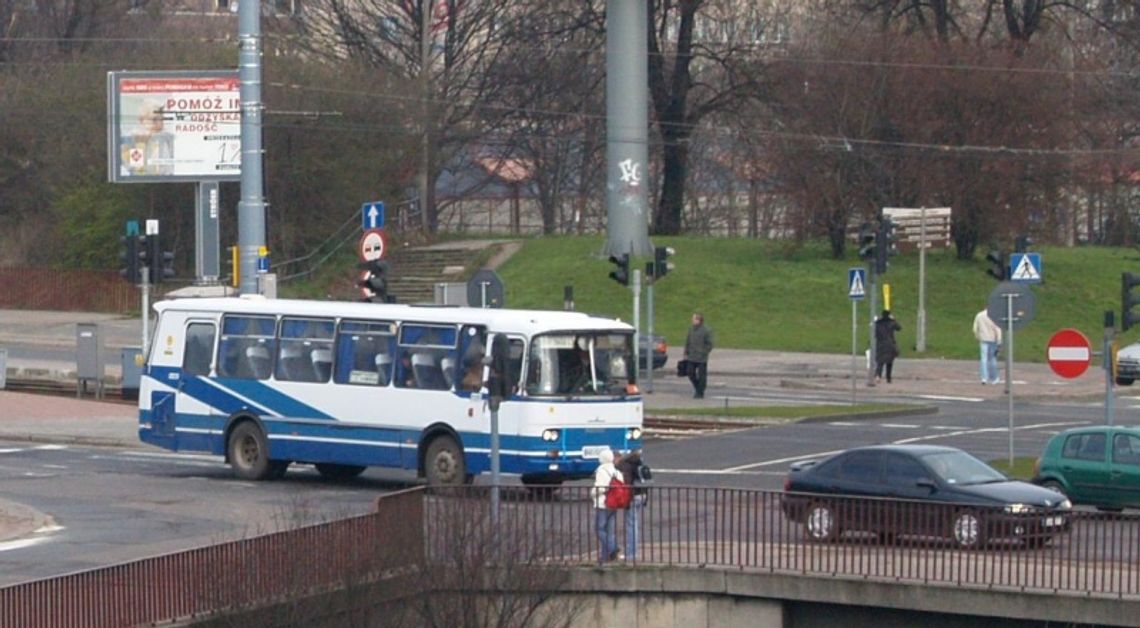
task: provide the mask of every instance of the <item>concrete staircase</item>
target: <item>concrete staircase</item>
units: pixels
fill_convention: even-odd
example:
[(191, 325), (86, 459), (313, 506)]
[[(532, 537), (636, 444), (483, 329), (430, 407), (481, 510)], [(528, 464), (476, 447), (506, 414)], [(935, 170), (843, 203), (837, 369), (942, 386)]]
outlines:
[(431, 303), (434, 299), (435, 284), (440, 283), (465, 282), (477, 269), (478, 260), (483, 258), (483, 249), (430, 247), (401, 249), (393, 253), (389, 260), (388, 286), (390, 294), (395, 296), (398, 303)]

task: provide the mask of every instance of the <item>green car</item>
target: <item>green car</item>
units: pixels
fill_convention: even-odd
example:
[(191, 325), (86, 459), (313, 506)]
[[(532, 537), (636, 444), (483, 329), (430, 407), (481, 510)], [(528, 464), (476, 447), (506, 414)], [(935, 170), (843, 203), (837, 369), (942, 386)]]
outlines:
[(1126, 507), (1140, 507), (1140, 429), (1114, 426), (1091, 426), (1072, 429), (1057, 434), (1048, 442), (1041, 457), (1036, 461), (1033, 483), (1062, 492), (1074, 503), (1092, 505), (1102, 510), (1119, 510)]

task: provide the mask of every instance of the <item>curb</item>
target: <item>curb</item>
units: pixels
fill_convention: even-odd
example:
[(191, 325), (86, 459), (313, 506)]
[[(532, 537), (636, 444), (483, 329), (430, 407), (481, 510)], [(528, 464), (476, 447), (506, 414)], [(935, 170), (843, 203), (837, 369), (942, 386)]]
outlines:
[(843, 413), (800, 417), (787, 419), (760, 417), (753, 420), (734, 418), (724, 418), (713, 415), (676, 415), (664, 414), (647, 417), (664, 423), (675, 422), (679, 424), (696, 424), (707, 423), (711, 426), (727, 428), (745, 428), (802, 423), (816, 423), (843, 420), (871, 420), (875, 419), (938, 414), (940, 410), (936, 405), (914, 405), (909, 407), (876, 411)]
[(84, 435), (62, 434), (46, 434), (8, 433), (0, 432), (0, 438), (10, 441), (49, 444), (67, 444), (114, 448), (143, 449), (147, 447), (140, 441), (136, 440), (125, 440), (121, 438)]

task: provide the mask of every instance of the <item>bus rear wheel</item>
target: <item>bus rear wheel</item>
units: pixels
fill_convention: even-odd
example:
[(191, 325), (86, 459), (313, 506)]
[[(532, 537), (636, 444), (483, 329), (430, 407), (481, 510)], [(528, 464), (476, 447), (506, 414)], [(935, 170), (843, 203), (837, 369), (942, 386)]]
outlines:
[(461, 448), (453, 437), (445, 435), (434, 438), (429, 445), (426, 451), (424, 466), (426, 478), (430, 486), (459, 486), (468, 481), (463, 453)]
[(230, 464), (237, 476), (243, 479), (252, 480), (259, 480), (270, 479), (277, 475), (278, 466), (269, 460), (268, 441), (264, 433), (258, 425), (251, 421), (246, 421), (235, 427), (228, 440), (227, 451)]
[(327, 479), (336, 481), (352, 479), (362, 474), (366, 470), (366, 466), (326, 463), (315, 463), (315, 467), (322, 477)]

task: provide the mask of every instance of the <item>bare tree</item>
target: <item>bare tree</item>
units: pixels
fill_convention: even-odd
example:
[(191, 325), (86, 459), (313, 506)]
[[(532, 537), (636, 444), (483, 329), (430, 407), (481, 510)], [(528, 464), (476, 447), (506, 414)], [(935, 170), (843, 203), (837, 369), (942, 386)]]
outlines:
[(499, 64), (509, 63), (518, 50), (511, 46), (514, 35), (520, 31), (512, 25), (525, 17), (525, 10), (516, 3), (502, 0), (487, 2), (411, 0), (317, 0), (306, 8), (305, 19), (296, 23), (299, 44), (306, 52), (333, 61), (350, 59), (404, 78), (405, 84), (418, 86), (412, 93), (372, 94), (377, 101), (375, 122), (398, 120), (408, 133), (408, 161), (415, 159), (426, 179), (416, 185), (426, 191), (426, 206), (421, 207), (421, 227), (431, 233), (437, 229), (440, 208), (436, 206), (435, 183), (442, 169), (458, 151), (481, 142), (501, 128), (510, 112), (487, 104), (504, 102), (500, 95), (509, 87), (500, 80)]
[(653, 217), (654, 232), (661, 234), (678, 234), (681, 228), (689, 155), (689, 142), (696, 128), (706, 116), (738, 104), (744, 99), (764, 96), (756, 70), (764, 67), (752, 61), (766, 34), (778, 28), (782, 18), (774, 3), (750, 3), (744, 8), (739, 3), (716, 0), (650, 0), (649, 5), (649, 87), (660, 144), (661, 189)]

